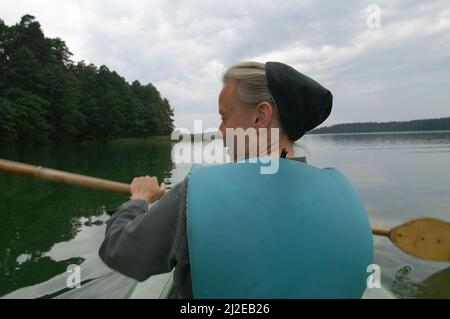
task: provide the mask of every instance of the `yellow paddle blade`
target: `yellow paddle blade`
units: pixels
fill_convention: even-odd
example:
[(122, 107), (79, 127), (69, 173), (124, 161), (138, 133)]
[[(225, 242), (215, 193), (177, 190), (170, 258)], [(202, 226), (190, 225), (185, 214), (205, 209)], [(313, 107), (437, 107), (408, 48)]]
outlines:
[(389, 237), (392, 242), (403, 251), (418, 258), (437, 261), (450, 261), (450, 223), (436, 219), (430, 218), (422, 218), (420, 219), (413, 220), (398, 226), (391, 230)]

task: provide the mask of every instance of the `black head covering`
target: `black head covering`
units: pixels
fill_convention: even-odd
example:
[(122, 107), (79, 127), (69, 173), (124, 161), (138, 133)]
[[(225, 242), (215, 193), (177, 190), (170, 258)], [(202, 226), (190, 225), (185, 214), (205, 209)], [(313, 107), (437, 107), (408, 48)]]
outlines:
[(279, 113), (282, 126), (293, 141), (297, 140), (304, 135), (307, 131), (311, 130), (321, 124), (331, 113), (333, 96), (331, 92), (309, 77), (297, 71), (293, 68), (285, 64), (277, 62), (267, 62), (265, 66), (269, 90), (273, 98)]

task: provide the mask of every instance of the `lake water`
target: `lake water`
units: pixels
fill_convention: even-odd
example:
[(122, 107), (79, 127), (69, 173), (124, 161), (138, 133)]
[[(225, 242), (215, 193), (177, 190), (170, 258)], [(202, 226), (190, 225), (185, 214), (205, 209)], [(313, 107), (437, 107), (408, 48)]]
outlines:
[[(103, 238), (107, 216), (105, 212), (127, 200), (126, 196), (72, 186), (55, 184), (26, 177), (0, 173), (0, 296), (8, 298), (39, 298), (62, 297), (101, 298), (121, 298), (135, 282), (108, 269), (100, 260), (97, 252)], [(329, 135), (306, 135), (301, 141), (309, 164), (319, 167), (335, 167), (345, 174), (359, 191), (367, 208), (372, 225), (389, 228), (418, 217), (432, 217), (450, 221), (450, 132), (353, 134)], [(190, 164), (176, 165), (170, 160), (173, 143), (156, 141), (122, 144), (0, 149), (0, 158), (13, 160), (56, 169), (129, 183), (134, 176), (155, 175), (170, 186), (180, 181), (189, 172)], [(375, 262), (381, 266), (383, 283), (400, 298), (450, 297), (450, 263), (424, 261), (404, 254), (385, 238), (375, 237)], [(82, 287), (75, 290), (66, 288), (67, 266), (72, 264), (81, 265)]]

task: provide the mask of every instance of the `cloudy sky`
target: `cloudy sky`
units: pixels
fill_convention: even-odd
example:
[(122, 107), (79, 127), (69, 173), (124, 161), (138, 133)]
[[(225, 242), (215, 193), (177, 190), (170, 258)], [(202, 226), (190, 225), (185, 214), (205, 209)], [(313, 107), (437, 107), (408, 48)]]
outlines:
[(450, 1), (360, 1), (312, 1), (217, 1), (177, 0), (173, 1), (67, 0), (0, 0), (0, 18), (10, 25), (19, 21), (21, 16), (28, 13), (37, 17), (47, 37), (59, 37), (66, 41), (76, 61), (82, 60), (99, 65), (105, 64), (123, 76), (130, 82), (136, 79), (144, 83), (152, 82), (175, 108), (175, 126), (192, 128), (194, 119), (204, 119), (204, 128), (218, 126), (217, 97), (221, 87), (220, 77), (227, 66), (240, 60), (279, 61), (289, 64), (318, 81), (331, 90), (334, 96), (333, 112), (324, 125), (349, 122), (403, 120), (450, 116)]

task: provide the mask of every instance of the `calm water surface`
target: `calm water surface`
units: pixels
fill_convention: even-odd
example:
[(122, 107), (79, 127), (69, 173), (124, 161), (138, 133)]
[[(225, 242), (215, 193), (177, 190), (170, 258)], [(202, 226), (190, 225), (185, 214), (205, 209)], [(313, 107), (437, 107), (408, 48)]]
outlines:
[[(135, 282), (108, 269), (100, 260), (97, 253), (103, 238), (107, 216), (105, 211), (115, 207), (127, 200), (125, 196), (71, 186), (61, 185), (8, 174), (0, 173), (0, 296), (11, 298), (73, 297), (90, 298), (122, 298)], [(335, 167), (345, 174), (358, 189), (364, 201), (372, 224), (381, 227), (393, 227), (410, 219), (426, 216), (450, 220), (450, 132), (420, 133), (345, 134), (337, 135), (306, 135), (301, 142), (309, 164), (319, 167)], [(188, 172), (190, 165), (175, 165), (171, 160), (172, 143), (156, 141), (125, 144), (7, 149), (0, 149), (0, 158), (9, 159), (42, 166), (129, 183), (134, 176), (155, 175), (170, 186), (180, 181)], [(400, 298), (450, 297), (450, 264), (418, 260), (401, 252), (386, 239), (376, 237), (375, 262), (381, 266), (383, 282)], [(75, 291), (66, 288), (67, 268), (69, 264), (79, 264), (82, 270), (82, 287)]]

